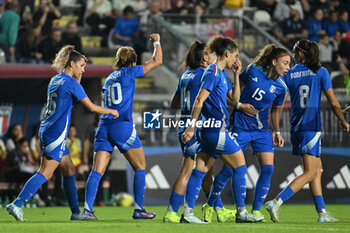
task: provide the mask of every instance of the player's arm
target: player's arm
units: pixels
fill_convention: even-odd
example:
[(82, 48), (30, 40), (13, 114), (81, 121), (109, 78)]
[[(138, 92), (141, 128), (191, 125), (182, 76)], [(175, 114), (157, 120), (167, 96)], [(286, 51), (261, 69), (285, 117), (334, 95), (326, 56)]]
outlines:
[(179, 96), (175, 94), (174, 94), (171, 101), (171, 108), (174, 109), (179, 109), (181, 107), (181, 103), (180, 96)]
[(232, 91), (231, 92), (231, 97), (233, 106), (235, 107), (238, 105), (241, 93), (240, 88), (240, 84), (239, 75), (242, 69), (242, 65), (240, 60), (237, 58), (236, 57), (236, 61), (233, 65), (232, 70), (234, 74), (235, 84), (234, 90)]
[(239, 76), (242, 66), (240, 61), (237, 57), (237, 60), (231, 69), (233, 71), (234, 75), (234, 91), (230, 90), (227, 95), (227, 104), (232, 106), (235, 107), (237, 106), (241, 94), (240, 89), (240, 85)]
[(332, 88), (330, 88), (324, 92), (329, 102), (334, 113), (341, 123), (343, 128), (343, 132), (349, 132), (349, 125), (347, 121), (345, 120), (341, 107), (334, 94), (334, 92)]
[(202, 109), (203, 105), (203, 104), (208, 97), (210, 93), (210, 91), (204, 88), (201, 88), (195, 100), (191, 115), (191, 122), (194, 122), (194, 124), (191, 124), (182, 135), (182, 141), (186, 143), (187, 142), (193, 137), (196, 125), (197, 120)]
[(142, 65), (144, 74), (146, 74), (150, 72), (152, 70), (156, 68), (162, 64), (162, 49), (160, 43), (160, 35), (157, 33), (155, 33), (150, 35), (150, 38), (154, 45), (154, 50), (152, 59), (146, 62)]
[(274, 146), (283, 147), (284, 145), (284, 140), (280, 133), (280, 126), (279, 128), (280, 123), (281, 115), (282, 117), (283, 107), (285, 102), (289, 93), (290, 92), (286, 92), (284, 96), (283, 103), (282, 105), (278, 105), (274, 104), (271, 109), (271, 121), (273, 129), (272, 128), (273, 134), (273, 140)]
[(112, 109), (104, 108), (100, 106), (96, 105), (93, 103), (91, 101), (88, 97), (86, 97), (80, 101), (84, 104), (84, 106), (92, 112), (94, 112), (100, 114), (109, 114), (115, 116), (115, 118), (119, 117), (119, 114), (117, 110)]
[(273, 142), (275, 146), (282, 147), (284, 146), (284, 140), (281, 135), (280, 132), (280, 127), (279, 125), (283, 110), (283, 105), (279, 106), (275, 105), (271, 107), (271, 119), (273, 130), (274, 135), (273, 138)]

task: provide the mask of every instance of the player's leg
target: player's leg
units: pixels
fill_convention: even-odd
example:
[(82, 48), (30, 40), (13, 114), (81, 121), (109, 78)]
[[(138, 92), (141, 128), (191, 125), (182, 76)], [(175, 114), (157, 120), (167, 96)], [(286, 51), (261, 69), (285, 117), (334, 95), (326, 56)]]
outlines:
[[(215, 211), (219, 211), (224, 209), (223, 204), (220, 198), (221, 193), (226, 185), (227, 181), (232, 177), (233, 171), (229, 164), (225, 164), (222, 169), (215, 178), (213, 184), (211, 188), (209, 197), (207, 202), (202, 208), (202, 215), (203, 221), (207, 222), (211, 222), (212, 220), (212, 214), (215, 207)], [(219, 215), (223, 217), (223, 213), (219, 213), (218, 215), (218, 219), (221, 223), (223, 219), (219, 218)]]
[(27, 202), (37, 191), (40, 187), (44, 183), (51, 178), (53, 173), (58, 166), (59, 162), (47, 156), (43, 156), (41, 159), (41, 164), (39, 169), (37, 173), (32, 176), (26, 183), (18, 196), (12, 203), (7, 206), (7, 210), (10, 214), (14, 216), (17, 221), (24, 221), (22, 208), (25, 202)]
[(92, 217), (94, 216), (93, 211), (93, 206), (101, 178), (104, 174), (107, 166), (110, 160), (110, 152), (108, 151), (97, 151), (95, 155), (94, 156), (93, 166), (86, 183), (85, 196), (85, 200), (84, 213)]
[(308, 154), (302, 155), (302, 159), (304, 170), (304, 172), (293, 180), (292, 182), (277, 195), (275, 199), (272, 200), (265, 203), (265, 205), (271, 216), (271, 220), (275, 222), (279, 222), (279, 210), (281, 205), (290, 198), (307, 184), (314, 180), (321, 163), (320, 157)]
[(191, 174), (194, 163), (194, 157), (186, 157), (188, 158), (184, 158), (183, 165), (181, 169), (180, 173), (174, 185), (174, 186), (170, 199), (170, 201), (167, 212), (163, 219), (164, 222), (172, 222), (176, 223), (180, 222), (180, 218), (177, 214), (178, 210), (182, 204), (184, 199), (184, 195), (186, 190), (186, 186), (188, 181)]
[(317, 212), (319, 216), (318, 219), (319, 222), (331, 222), (340, 221), (329, 214), (327, 212), (325, 206), (325, 204), (322, 193), (321, 178), (323, 170), (322, 163), (322, 161), (320, 161), (316, 176), (314, 180), (310, 182), (310, 191), (313, 197), (314, 202), (316, 209)]
[(255, 192), (252, 210), (252, 213), (259, 216), (263, 216), (260, 209), (268, 193), (270, 186), (270, 182), (274, 169), (274, 159), (273, 140), (272, 133), (268, 130), (263, 131), (258, 131), (252, 132), (252, 140), (251, 144), (253, 151), (257, 158), (259, 165), (259, 176), (255, 188)]
[(63, 156), (60, 164), (59, 167), (61, 171), (62, 177), (62, 182), (63, 190), (67, 199), (70, 208), (72, 213), (72, 216), (80, 213), (79, 205), (76, 187), (75, 184), (75, 169), (70, 156), (68, 153), (67, 155)]
[(207, 173), (213, 165), (215, 161), (215, 159), (211, 157), (205, 152), (202, 151), (197, 154), (196, 165), (195, 169), (193, 169), (187, 185), (185, 197), (184, 212), (181, 219), (181, 223), (204, 223), (197, 218), (193, 215), (193, 211), (194, 205), (198, 197), (200, 190), (201, 185), (204, 178)]
[(274, 154), (270, 152), (257, 152), (256, 155), (260, 167), (259, 170), (259, 176), (257, 180), (255, 190), (252, 211), (253, 214), (259, 216), (263, 216), (263, 215), (260, 210), (262, 205), (264, 202), (269, 190), (271, 178), (274, 170)]
[[(209, 207), (213, 207), (217, 213), (217, 218), (219, 222), (224, 222), (235, 218), (236, 210), (229, 210), (224, 208), (221, 200), (220, 195), (224, 188), (226, 184), (233, 175), (233, 171), (230, 164), (229, 164), (224, 161), (224, 165), (222, 169), (215, 178), (208, 200), (208, 204), (206, 204), (203, 212), (203, 218), (207, 221), (211, 219), (206, 219), (204, 215), (209, 215), (211, 208)], [(230, 140), (231, 148), (240, 148), (244, 155), (246, 148), (247, 144), (251, 141), (251, 136), (249, 132), (240, 131), (235, 133), (231, 132), (230, 134), (235, 136), (226, 138), (233, 138)], [(230, 152), (236, 152), (235, 150)], [(210, 211), (204, 211), (208, 209)]]
[(210, 193), (213, 182), (213, 166), (208, 172), (204, 178), (202, 182), (202, 190), (208, 200)]
[(223, 154), (221, 157), (224, 161), (232, 167), (233, 171), (231, 182), (232, 190), (234, 198), (236, 202), (237, 213), (236, 214), (236, 222), (258, 222), (263, 220), (263, 218), (252, 214), (247, 211), (245, 207), (246, 187), (246, 183), (245, 174), (247, 169), (244, 156), (242, 150), (241, 149), (231, 154)]
[[(142, 146), (138, 148), (131, 148), (126, 152), (124, 154), (127, 160), (128, 160), (134, 171), (134, 180), (133, 184), (134, 200), (135, 198), (134, 205), (134, 210), (133, 219), (153, 219), (156, 215), (155, 213), (147, 212), (143, 207), (144, 196), (145, 190), (145, 173), (146, 165), (144, 152)], [(137, 139), (139, 141), (138, 136)]]

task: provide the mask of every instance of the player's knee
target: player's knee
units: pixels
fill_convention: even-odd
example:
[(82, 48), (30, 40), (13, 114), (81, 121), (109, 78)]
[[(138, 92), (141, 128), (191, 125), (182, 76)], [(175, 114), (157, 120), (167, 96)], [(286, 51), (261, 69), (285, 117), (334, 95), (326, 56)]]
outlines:
[(184, 179), (188, 180), (192, 172), (192, 169), (183, 169), (184, 170), (181, 170), (179, 178), (180, 177)]
[(93, 170), (99, 173), (103, 176), (105, 172), (106, 168), (104, 167), (94, 167)]
[(304, 174), (308, 182), (310, 182), (315, 179), (315, 178), (317, 174), (317, 169), (311, 169), (313, 170), (308, 170), (304, 172)]
[(73, 165), (74, 164), (71, 164), (67, 166), (62, 169), (61, 170), (63, 176), (71, 176), (75, 175), (75, 169)]
[(260, 169), (260, 173), (265, 176), (272, 176), (274, 170), (274, 166), (272, 165), (264, 165), (266, 166), (262, 166)]
[(47, 179), (45, 180), (50, 180), (52, 178), (53, 174), (54, 173), (50, 172), (39, 170), (38, 173), (39, 173), (45, 177)]
[(146, 162), (142, 161), (140, 161), (138, 162), (133, 165), (133, 169), (136, 170), (145, 170), (146, 168)]

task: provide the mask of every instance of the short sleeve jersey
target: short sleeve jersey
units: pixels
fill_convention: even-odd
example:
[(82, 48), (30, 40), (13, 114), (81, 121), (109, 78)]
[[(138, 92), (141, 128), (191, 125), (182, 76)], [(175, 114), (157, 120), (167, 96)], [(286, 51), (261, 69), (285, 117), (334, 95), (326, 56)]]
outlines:
[(71, 78), (68, 74), (62, 72), (51, 78), (48, 88), (47, 95), (47, 108), (43, 119), (40, 128), (40, 132), (44, 133), (48, 136), (55, 138), (62, 136), (66, 137), (70, 123), (71, 119), (71, 112), (73, 108), (74, 104), (87, 97), (87, 96), (83, 88), (75, 79)]
[[(133, 107), (133, 101), (135, 90), (135, 86), (136, 78), (144, 76), (143, 67), (140, 65), (136, 66), (130, 67), (124, 67), (111, 73), (107, 78), (104, 85), (102, 89), (104, 96), (104, 107), (111, 109), (117, 110), (119, 113), (119, 117), (114, 121), (133, 121), (132, 117)], [(107, 114), (101, 115), (101, 119), (105, 120), (110, 119), (114, 119), (114, 116)]]
[[(200, 116), (203, 121), (211, 119), (214, 120), (218, 120), (222, 122), (221, 126), (227, 129), (229, 120), (228, 117), (227, 93), (233, 89), (229, 81), (225, 72), (221, 70), (215, 62), (207, 67), (202, 77), (201, 82), (201, 88), (208, 90), (210, 93), (206, 101), (204, 102)], [(206, 128), (201, 128), (204, 130)]]
[(325, 91), (332, 88), (330, 77), (328, 71), (322, 67), (315, 73), (306, 66), (302, 64), (298, 64), (291, 68), (283, 78), (289, 89), (291, 98), (291, 129), (293, 132), (300, 131), (321, 131), (322, 129), (320, 110), (321, 91)]
[(231, 118), (231, 123), (233, 128), (251, 131), (260, 130), (265, 130), (269, 129), (268, 124), (269, 111), (273, 104), (278, 106), (283, 105), (284, 98), (287, 91), (287, 86), (281, 78), (274, 80), (266, 76), (266, 75), (262, 68), (254, 64), (250, 64), (240, 75), (240, 79), (244, 84), (244, 88), (241, 94), (240, 101), (242, 103), (247, 103), (252, 105), (256, 109), (260, 111), (253, 116), (249, 116), (238, 110), (233, 111)]
[[(196, 98), (200, 88), (202, 74), (204, 73), (204, 69), (201, 67), (199, 67), (195, 69), (190, 69), (183, 73), (180, 79), (176, 90), (174, 94), (180, 98), (181, 102), (181, 110), (182, 120), (186, 121), (186, 120), (190, 118), (191, 112)], [(177, 132), (181, 132), (184, 131), (184, 127), (180, 127)]]

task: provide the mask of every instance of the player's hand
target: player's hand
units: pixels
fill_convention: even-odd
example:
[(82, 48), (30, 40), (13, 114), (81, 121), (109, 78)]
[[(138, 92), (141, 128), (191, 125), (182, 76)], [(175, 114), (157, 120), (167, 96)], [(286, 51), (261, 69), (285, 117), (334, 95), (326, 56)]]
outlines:
[(188, 128), (187, 128), (183, 134), (182, 133), (181, 139), (183, 143), (185, 143), (189, 142), (192, 137), (193, 137), (194, 133), (194, 129), (190, 127)]
[(239, 58), (236, 58), (236, 60), (232, 66), (231, 68), (234, 73), (239, 74), (241, 72), (242, 68), (242, 66), (241, 62)]
[(151, 34), (150, 35), (150, 40), (153, 42), (160, 41), (160, 35), (157, 33), (153, 33)]
[(239, 108), (239, 112), (240, 111), (249, 116), (253, 116), (259, 112), (260, 111), (256, 109), (250, 104), (244, 104), (242, 103)]
[(277, 134), (273, 133), (273, 145), (279, 147), (283, 147), (284, 145), (284, 141), (283, 137), (279, 134)]
[(111, 109), (110, 115), (112, 115), (116, 118), (113, 119), (115, 119), (119, 117), (119, 112), (116, 110)]
[(343, 131), (344, 133), (348, 133), (349, 131), (349, 125), (346, 121), (341, 123), (342, 125)]

